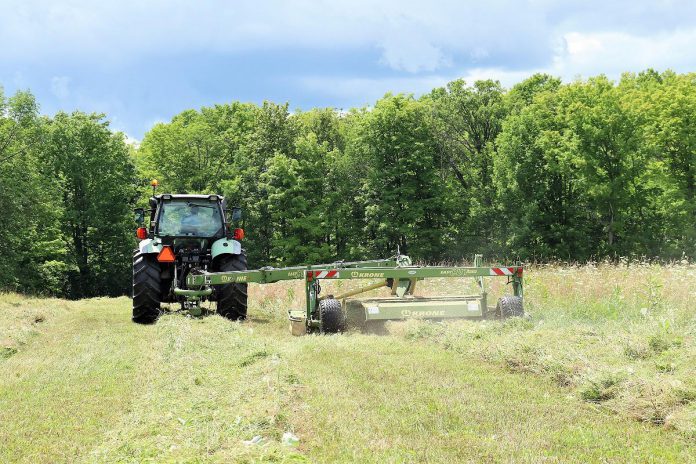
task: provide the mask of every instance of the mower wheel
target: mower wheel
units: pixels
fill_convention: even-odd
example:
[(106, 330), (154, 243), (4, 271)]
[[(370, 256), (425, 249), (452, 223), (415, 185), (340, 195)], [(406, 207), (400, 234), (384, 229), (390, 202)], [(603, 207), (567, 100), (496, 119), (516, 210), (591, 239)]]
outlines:
[(496, 308), (496, 317), (500, 319), (504, 319), (512, 317), (524, 317), (523, 298), (516, 296), (504, 296), (498, 300)]
[(342, 309), (340, 301), (332, 298), (329, 298), (319, 301), (319, 314), (322, 333), (337, 333), (345, 330), (346, 324), (346, 320), (345, 315)]
[[(247, 313), (247, 283), (231, 283), (216, 287), (217, 307), (217, 313), (224, 317), (233, 320), (245, 320)], [(216, 262), (215, 271), (218, 272), (241, 271), (247, 270), (247, 261), (245, 253), (243, 249), (240, 255), (224, 255)]]
[(143, 254), (138, 252), (133, 255), (133, 305), (132, 320), (137, 323), (144, 324), (154, 323), (160, 314), (161, 290), (160, 266), (154, 254)]

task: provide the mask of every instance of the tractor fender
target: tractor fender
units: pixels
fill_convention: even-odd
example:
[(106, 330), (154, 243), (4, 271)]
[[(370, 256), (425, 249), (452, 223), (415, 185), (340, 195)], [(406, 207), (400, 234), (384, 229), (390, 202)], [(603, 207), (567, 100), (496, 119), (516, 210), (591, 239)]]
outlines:
[(225, 254), (232, 254), (237, 255), (242, 253), (242, 248), (240, 242), (236, 240), (222, 238), (213, 242), (211, 249), (211, 256), (213, 260), (218, 256)]
[(154, 239), (147, 239), (140, 241), (138, 245), (139, 247), (139, 252), (143, 254), (159, 253), (162, 249), (162, 242), (156, 238)]

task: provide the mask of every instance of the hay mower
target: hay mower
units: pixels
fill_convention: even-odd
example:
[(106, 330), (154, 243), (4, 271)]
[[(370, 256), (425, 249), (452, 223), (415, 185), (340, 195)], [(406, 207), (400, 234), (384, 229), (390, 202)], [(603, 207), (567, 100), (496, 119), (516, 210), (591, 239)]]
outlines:
[[(229, 221), (224, 197), (217, 195), (184, 195), (162, 194), (150, 198), (150, 225), (144, 228), (144, 209), (136, 209), (137, 233), (140, 242), (133, 259), (133, 321), (140, 323), (153, 323), (160, 314), (160, 302), (178, 303), (192, 315), (201, 315), (201, 301), (215, 301), (219, 315), (232, 319), (245, 319), (247, 312), (247, 283), (266, 284), (289, 280), (303, 280), (305, 289), (304, 309), (288, 311), (292, 333), (298, 335), (309, 332), (334, 333), (346, 330), (348, 312), (355, 324), (415, 318), (432, 319), (465, 318), (503, 318), (523, 315), (523, 269), (520, 265), (500, 267), (483, 266), (481, 255), (476, 255), (473, 267), (415, 266), (408, 257), (400, 254), (388, 259), (348, 262), (281, 268), (247, 269), (245, 253), (240, 242), (244, 236), (243, 229), (231, 227), (242, 218), (239, 208), (232, 208)], [(478, 292), (472, 295), (429, 297), (415, 296), (418, 281), (432, 278), (476, 278)], [(372, 280), (371, 284), (336, 295), (321, 296), (321, 282), (325, 280), (345, 280), (349, 279)], [(501, 297), (495, 307), (489, 307), (484, 277), (505, 277), (512, 288), (512, 295)], [(352, 298), (357, 295), (384, 287), (390, 288), (390, 297), (359, 299)]]

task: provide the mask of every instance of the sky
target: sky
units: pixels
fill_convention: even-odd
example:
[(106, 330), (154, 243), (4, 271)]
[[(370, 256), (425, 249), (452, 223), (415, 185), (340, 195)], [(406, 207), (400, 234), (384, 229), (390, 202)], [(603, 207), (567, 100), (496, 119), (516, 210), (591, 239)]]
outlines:
[(637, 72), (647, 68), (685, 72), (696, 71), (696, 0), (611, 1), (539, 0), (520, 1), (416, 0), (253, 1), (211, 0), (0, 0), (0, 83), (6, 95), (28, 88), (37, 97), (43, 114), (76, 110), (106, 113), (113, 129), (125, 132), (131, 140), (138, 141), (155, 123), (167, 121), (183, 110), (233, 101), (260, 103), (264, 101), (289, 102), (291, 110), (330, 107), (342, 109), (370, 105), (389, 91), (422, 94), (455, 79), (497, 79), (507, 88), (536, 72), (547, 72), (568, 81), (604, 73), (615, 80), (625, 71)]

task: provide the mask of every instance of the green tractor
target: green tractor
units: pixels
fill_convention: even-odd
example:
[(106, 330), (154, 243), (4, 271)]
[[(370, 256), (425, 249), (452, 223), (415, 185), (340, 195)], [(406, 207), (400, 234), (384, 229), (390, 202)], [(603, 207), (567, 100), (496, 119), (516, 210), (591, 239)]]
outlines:
[[(238, 207), (228, 210), (224, 197), (217, 195), (160, 194), (151, 196), (148, 211), (142, 208), (136, 209), (137, 236), (140, 241), (133, 257), (133, 306), (132, 321), (143, 324), (154, 323), (162, 312), (161, 303), (179, 303), (183, 309), (194, 315), (202, 314), (201, 301), (216, 301), (217, 312), (224, 317), (235, 320), (245, 319), (247, 314), (247, 284), (235, 282), (210, 288), (198, 289), (187, 289), (186, 278), (197, 274), (214, 272), (247, 271), (246, 254), (240, 242), (244, 236), (244, 229), (232, 227), (241, 221), (241, 211)], [(149, 226), (145, 225), (145, 212), (149, 212)]]

